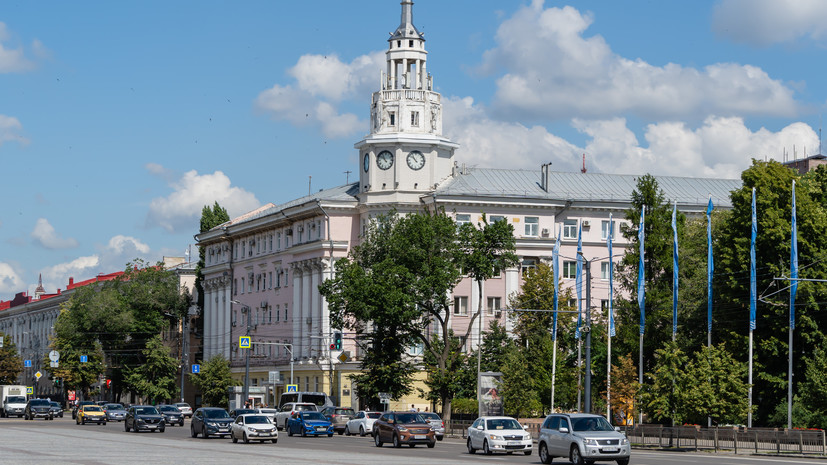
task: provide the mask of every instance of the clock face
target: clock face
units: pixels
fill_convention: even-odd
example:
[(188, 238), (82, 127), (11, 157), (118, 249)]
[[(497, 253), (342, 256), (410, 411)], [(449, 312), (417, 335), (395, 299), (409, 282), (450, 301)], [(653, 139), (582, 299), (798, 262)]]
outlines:
[(407, 163), (409, 167), (413, 170), (419, 170), (424, 166), (425, 162), (425, 157), (421, 152), (417, 151), (413, 151), (408, 154), (407, 159)]
[(363, 160), (363, 168), (365, 172), (368, 172), (370, 164), (370, 157), (368, 153), (365, 153)]
[(377, 165), (380, 169), (385, 170), (389, 169), (393, 164), (393, 154), (388, 151), (381, 151), (377, 156)]

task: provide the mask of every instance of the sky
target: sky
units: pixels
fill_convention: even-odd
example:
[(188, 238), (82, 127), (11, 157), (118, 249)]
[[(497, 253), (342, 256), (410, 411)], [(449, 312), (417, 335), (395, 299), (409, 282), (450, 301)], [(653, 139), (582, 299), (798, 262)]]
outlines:
[[(70, 276), (77, 280), (122, 270), (136, 257), (153, 263), (165, 256), (197, 256), (194, 238), (203, 206), (218, 202), (235, 217), (269, 202), (277, 204), (357, 178), (359, 159), (353, 145), (368, 133), (370, 94), (378, 89), (388, 36), (400, 23), (400, 0), (237, 1), (181, 0), (38, 2), (11, 0), (0, 9), (0, 164), (5, 194), (0, 206), (0, 301), (35, 289), (40, 275), (47, 293), (65, 288)], [(454, 160), (472, 167), (536, 169), (548, 161), (556, 171), (579, 171), (584, 155), (589, 172), (737, 178), (753, 158), (780, 160), (819, 153), (821, 119), (827, 99), (824, 83), (827, 41), (827, 2), (812, 0), (575, 1), (417, 0), (413, 8), (414, 25), (425, 34), (429, 71), (444, 101), (444, 133), (460, 145)]]

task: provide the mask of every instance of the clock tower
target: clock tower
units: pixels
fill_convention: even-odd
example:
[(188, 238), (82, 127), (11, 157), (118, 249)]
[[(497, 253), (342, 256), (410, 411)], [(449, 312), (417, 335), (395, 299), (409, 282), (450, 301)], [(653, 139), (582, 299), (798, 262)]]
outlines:
[(380, 74), (380, 90), (373, 93), (370, 105), (370, 133), (354, 147), (359, 150), (360, 176), (359, 198), (363, 204), (418, 203), (420, 196), (432, 190), (452, 174), (454, 150), (459, 146), (442, 135), (442, 108), (441, 95), (433, 91), (433, 80), (426, 67), (427, 55), (424, 36), (413, 24), (411, 0), (402, 0), (401, 25), (389, 36), (386, 54), (387, 67)]

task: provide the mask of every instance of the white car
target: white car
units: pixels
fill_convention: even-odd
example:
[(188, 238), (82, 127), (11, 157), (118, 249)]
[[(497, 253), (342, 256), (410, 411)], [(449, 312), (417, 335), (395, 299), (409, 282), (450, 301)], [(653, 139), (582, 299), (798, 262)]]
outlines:
[(305, 411), (318, 411), (316, 404), (308, 403), (298, 403), (288, 402), (283, 405), (275, 417), (275, 421), (276, 425), (279, 430), (286, 429), (287, 422), (296, 412)]
[(193, 413), (193, 411), (190, 405), (182, 402), (183, 403), (175, 403), (174, 406), (178, 408), (180, 410), (184, 417), (191, 418)]
[(237, 443), (240, 438), (244, 443), (248, 443), (252, 440), (262, 441), (260, 442), (271, 441), (275, 444), (278, 440), (278, 432), (275, 426), (267, 415), (259, 414), (244, 414), (237, 417), (231, 426), (231, 438), (233, 443)]
[(495, 452), (505, 452), (509, 454), (519, 451), (531, 456), (532, 450), (532, 437), (518, 421), (511, 417), (479, 417), (468, 429), (467, 449), (469, 454), (474, 454), (478, 449), (489, 455)]
[(345, 430), (345, 434), (350, 435), (358, 434), (361, 436), (371, 435), (373, 430), (373, 425), (376, 420), (380, 418), (382, 414), (381, 412), (365, 411), (360, 411), (351, 419), (346, 423)]
[(275, 424), (275, 417), (278, 412), (278, 410), (273, 408), (260, 408), (259, 411), (262, 414), (267, 415), (274, 424)]

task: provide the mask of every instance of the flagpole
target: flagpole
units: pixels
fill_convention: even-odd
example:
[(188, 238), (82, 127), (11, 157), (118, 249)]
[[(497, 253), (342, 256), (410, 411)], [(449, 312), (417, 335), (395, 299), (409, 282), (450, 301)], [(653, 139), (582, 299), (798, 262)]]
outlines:
[(747, 427), (752, 428), (752, 418), (753, 370), (753, 334), (756, 324), (756, 309), (757, 305), (756, 286), (756, 271), (755, 244), (757, 232), (756, 203), (756, 191), (754, 187), (752, 190), (752, 213), (750, 259), (750, 321), (749, 344), (748, 379), (748, 416)]
[(607, 419), (611, 424), (611, 376), (612, 354), (612, 338), (615, 331), (613, 313), (613, 256), (612, 246), (613, 234), (613, 221), (612, 214), (610, 214), (607, 236), (607, 241), (609, 260), (609, 286), (608, 312), (607, 351)]
[(797, 235), (796, 201), (795, 194), (795, 179), (792, 182), (792, 208), (791, 231), (791, 276), (790, 299), (789, 316), (790, 314), (789, 330), (788, 355), (789, 359), (788, 364), (788, 397), (787, 402), (788, 430), (792, 430), (792, 405), (793, 399), (792, 395), (793, 383), (793, 340), (795, 325), (795, 304), (798, 282), (798, 258)]
[(553, 307), (553, 326), (552, 330), (553, 346), (552, 374), (551, 391), (551, 398), (550, 413), (554, 412), (555, 395), (556, 375), (557, 338), (557, 316), (559, 301), (559, 251), (561, 235), (562, 235), (561, 226), (558, 232), (557, 238), (553, 250), (553, 270), (554, 284)]
[[(710, 194), (706, 215), (707, 213), (707, 228), (708, 250), (708, 278), (707, 282), (708, 300), (707, 311), (708, 309), (708, 332), (707, 330), (708, 348), (711, 349), (712, 343), (711, 339), (712, 323), (712, 301), (713, 297), (712, 290), (712, 281), (714, 270), (714, 261), (711, 237), (711, 214), (714, 208), (711, 196)], [(708, 427), (711, 427), (711, 417), (708, 415)]]
[(577, 304), (578, 309), (577, 324), (575, 334), (577, 341), (578, 354), (577, 363), (578, 370), (577, 391), (577, 412), (581, 412), (582, 384), (582, 378), (583, 374), (582, 367), (582, 340), (581, 329), (582, 307), (582, 271), (583, 266), (582, 245), (582, 221), (578, 227), (578, 240), (577, 253), (576, 276), (576, 282)]
[[(638, 237), (640, 250), (639, 253), (638, 288), (638, 300), (640, 312), (639, 356), (639, 389), (642, 389), (643, 383), (643, 359), (644, 349), (643, 342), (645, 327), (645, 286), (644, 282), (645, 274), (644, 264), (645, 252), (644, 244), (645, 236), (645, 204), (641, 209)], [(638, 424), (643, 424), (643, 410), (638, 398), (639, 420)]]

